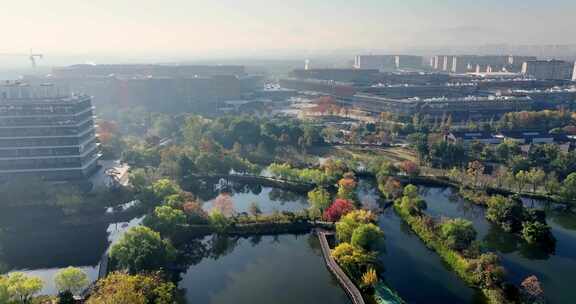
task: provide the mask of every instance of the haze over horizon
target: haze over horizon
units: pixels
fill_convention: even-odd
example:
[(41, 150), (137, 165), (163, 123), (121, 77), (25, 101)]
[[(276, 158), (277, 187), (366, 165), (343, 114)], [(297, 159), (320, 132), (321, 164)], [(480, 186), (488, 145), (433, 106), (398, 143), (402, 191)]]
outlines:
[[(216, 1), (194, 0), (147, 1), (123, 0), (77, 1), (71, 0), (55, 0), (36, 3), (32, 6), (28, 2), (12, 1), (4, 3), (0, 16), (0, 36), (4, 42), (0, 47), (0, 53), (22, 53), (32, 49), (54, 56), (77, 56), (86, 60), (86, 55), (104, 58), (111, 56), (116, 58), (146, 60), (201, 58), (268, 55), (268, 57), (310, 52), (349, 49), (369, 51), (378, 50), (395, 50), (453, 45), (516, 44), (575, 44), (576, 40), (571, 32), (576, 26), (576, 20), (571, 16), (576, 9), (576, 2), (568, 0), (537, 1), (533, 0), (484, 1), (458, 0), (433, 1), (417, 0), (358, 0), (306, 1), (252, 0), (248, 1), (226, 0)], [(0, 58), (0, 64), (7, 59)]]

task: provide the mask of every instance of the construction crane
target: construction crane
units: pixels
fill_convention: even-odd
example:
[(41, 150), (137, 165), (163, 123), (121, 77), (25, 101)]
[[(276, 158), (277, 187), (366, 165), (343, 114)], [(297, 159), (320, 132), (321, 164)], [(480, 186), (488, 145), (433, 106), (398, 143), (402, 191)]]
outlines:
[(28, 57), (29, 61), (30, 60), (32, 68), (33, 69), (35, 70), (37, 67), (37, 60), (39, 59), (43, 59), (43, 54), (38, 53), (34, 53), (31, 49), (30, 52), (28, 54), (22, 53), (0, 53), (0, 56), (23, 56)]

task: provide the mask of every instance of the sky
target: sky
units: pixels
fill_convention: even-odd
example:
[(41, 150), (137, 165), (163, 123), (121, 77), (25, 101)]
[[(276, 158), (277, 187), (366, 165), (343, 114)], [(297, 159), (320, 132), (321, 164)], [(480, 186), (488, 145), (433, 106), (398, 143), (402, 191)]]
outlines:
[(116, 55), (142, 57), (181, 56), (195, 56), (199, 57), (281, 53), (340, 49), (381, 50), (394, 50), (406, 47), (450, 45), (475, 45), (505, 43), (518, 44), (576, 44), (575, 25), (576, 0), (308, 0), (65, 0), (32, 0), (28, 1), (0, 0), (0, 53), (27, 53), (31, 48), (47, 55)]

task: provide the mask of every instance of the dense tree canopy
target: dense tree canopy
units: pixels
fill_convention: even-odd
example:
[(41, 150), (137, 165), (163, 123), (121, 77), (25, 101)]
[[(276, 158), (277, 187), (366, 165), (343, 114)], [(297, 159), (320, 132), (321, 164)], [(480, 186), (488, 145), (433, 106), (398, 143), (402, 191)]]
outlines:
[(115, 272), (110, 274), (105, 278), (99, 281), (94, 292), (88, 299), (86, 304), (148, 304), (152, 303), (157, 304), (171, 304), (176, 303), (176, 294), (175, 296), (176, 287), (173, 283), (167, 282), (158, 274), (145, 274), (131, 275), (119, 272)]
[(73, 267), (68, 267), (59, 271), (54, 278), (55, 284), (59, 292), (65, 292), (67, 291), (77, 295), (87, 287), (89, 283), (87, 274), (83, 270)]
[(123, 269), (127, 270), (131, 273), (136, 273), (142, 271), (155, 270), (163, 268), (174, 259), (175, 250), (169, 241), (162, 239), (159, 233), (154, 231), (147, 227), (143, 226), (130, 228), (117, 243), (113, 245), (110, 252), (110, 256), (117, 264), (119, 269)]
[(440, 226), (441, 235), (445, 242), (448, 247), (455, 250), (462, 251), (470, 247), (470, 246), (475, 239), (477, 234), (471, 222), (467, 220), (461, 219), (451, 219), (443, 222)]

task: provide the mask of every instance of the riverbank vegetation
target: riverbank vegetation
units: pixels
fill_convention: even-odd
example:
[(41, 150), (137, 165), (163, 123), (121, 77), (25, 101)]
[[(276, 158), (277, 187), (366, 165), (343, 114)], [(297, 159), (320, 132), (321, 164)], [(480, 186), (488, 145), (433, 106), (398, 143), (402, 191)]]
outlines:
[(367, 294), (373, 294), (375, 286), (378, 282), (376, 271), (377, 266), (376, 257), (378, 247), (382, 245), (381, 242), (384, 237), (384, 233), (379, 227), (374, 224), (378, 217), (370, 211), (362, 210), (351, 210), (344, 213), (336, 224), (336, 233), (338, 244), (332, 251), (332, 255), (337, 262), (356, 285), (360, 286)]
[(481, 289), (490, 303), (513, 303), (512, 292), (509, 285), (504, 282), (504, 269), (500, 265), (498, 256), (492, 253), (480, 253), (478, 246), (474, 241), (476, 237), (476, 232), (469, 221), (461, 219), (452, 219), (439, 222), (424, 213), (423, 204), (418, 202), (420, 198), (414, 194), (417, 190), (415, 186), (409, 185), (404, 188), (403, 196), (395, 201), (394, 206), (397, 213), (425, 243), (429, 247), (438, 253), (447, 264), (467, 283)]

